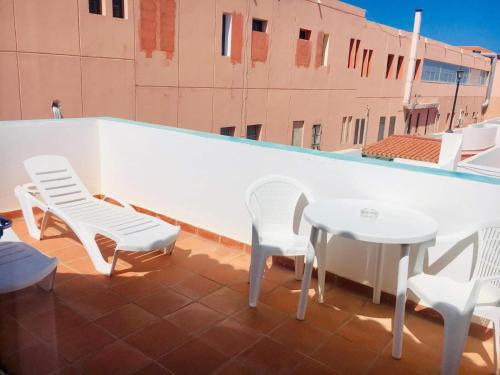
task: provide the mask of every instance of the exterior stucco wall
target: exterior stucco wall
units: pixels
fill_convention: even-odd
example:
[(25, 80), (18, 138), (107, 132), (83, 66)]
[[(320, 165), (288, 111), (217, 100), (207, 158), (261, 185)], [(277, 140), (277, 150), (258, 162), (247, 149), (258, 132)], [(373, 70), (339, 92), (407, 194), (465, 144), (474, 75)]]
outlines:
[[(304, 121), (303, 146), (310, 148), (312, 125), (322, 124), (321, 149), (332, 150), (353, 147), (354, 119), (365, 118), (367, 143), (377, 140), (379, 117), (386, 116), (385, 135), (388, 131), (390, 116), (397, 116), (396, 133), (403, 133), (405, 129), (402, 99), (405, 75), (409, 60), (410, 33), (366, 21), (364, 10), (335, 0), (322, 1), (322, 6), (306, 0), (265, 0), (257, 2), (245, 0), (125, 0), (125, 19), (112, 18), (111, 0), (103, 0), (104, 15), (89, 14), (86, 0), (54, 0), (54, 4), (32, 0), (18, 2), (3, 0), (0, 4), (0, 79), (0, 120), (43, 118), (51, 118), (50, 104), (53, 99), (60, 99), (65, 117), (94, 116), (113, 116), (218, 133), (221, 127), (234, 126), (236, 136), (245, 137), (247, 125), (262, 124), (261, 140), (291, 144), (293, 121)], [(417, 77), (411, 95), (420, 102), (439, 102), (440, 120), (434, 124), (435, 111), (428, 116), (426, 110), (420, 110), (420, 127), (416, 127), (417, 110), (412, 117), (412, 133), (446, 129), (446, 116), (451, 110), (455, 85), (421, 82)], [(431, 59), (489, 70), (488, 59), (421, 37), (417, 59)], [(463, 125), (481, 120), (481, 106), (487, 87), (461, 86), (456, 112), (464, 111)], [(222, 13), (233, 15), (232, 49), (236, 56), (221, 56)], [(310, 30), (310, 64), (296, 64), (299, 28)], [(387, 54), (404, 57), (400, 79), (385, 79)], [(329, 34), (327, 66), (317, 63), (321, 33)], [(361, 40), (355, 69), (347, 67), (350, 39)], [(340, 144), (342, 119), (353, 116), (350, 143)], [(368, 77), (361, 77), (362, 57), (364, 49), (373, 51)], [(267, 20), (266, 36), (252, 31), (252, 18)], [(498, 108), (498, 87), (490, 108)], [(430, 119), (425, 131), (425, 119)]]

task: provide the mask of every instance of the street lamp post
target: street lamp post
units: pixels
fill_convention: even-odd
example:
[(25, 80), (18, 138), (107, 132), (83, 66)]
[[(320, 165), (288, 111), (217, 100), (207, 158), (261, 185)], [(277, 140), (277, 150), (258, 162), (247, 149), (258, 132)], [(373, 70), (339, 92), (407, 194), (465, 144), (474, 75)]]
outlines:
[(456, 104), (457, 97), (460, 84), (461, 80), (463, 77), (464, 71), (462, 70), (457, 70), (456, 75), (457, 73), (457, 82), (452, 110), (450, 118), (449, 129), (448, 127), (447, 133), (453, 133), (452, 127), (454, 115)]

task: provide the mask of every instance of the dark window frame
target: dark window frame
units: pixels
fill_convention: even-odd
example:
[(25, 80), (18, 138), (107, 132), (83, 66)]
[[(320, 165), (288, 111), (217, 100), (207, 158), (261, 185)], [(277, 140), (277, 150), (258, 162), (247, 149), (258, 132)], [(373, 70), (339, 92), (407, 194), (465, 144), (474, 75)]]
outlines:
[(113, 18), (120, 18), (124, 19), (125, 17), (125, 0), (112, 0), (112, 14)]
[(88, 1), (89, 13), (92, 14), (102, 15), (102, 0), (90, 0)]
[(247, 139), (256, 140), (256, 141), (260, 140), (262, 124), (253, 124), (251, 125), (247, 125), (247, 129), (246, 136)]

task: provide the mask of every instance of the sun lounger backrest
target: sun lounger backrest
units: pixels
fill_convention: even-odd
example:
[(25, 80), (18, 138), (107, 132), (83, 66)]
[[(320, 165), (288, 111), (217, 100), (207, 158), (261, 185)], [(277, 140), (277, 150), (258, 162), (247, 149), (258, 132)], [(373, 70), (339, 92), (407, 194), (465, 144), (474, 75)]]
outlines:
[(57, 207), (66, 207), (83, 203), (92, 197), (79, 178), (66, 158), (61, 156), (49, 155), (42, 155), (25, 160), (24, 165), (32, 181), (47, 204)]

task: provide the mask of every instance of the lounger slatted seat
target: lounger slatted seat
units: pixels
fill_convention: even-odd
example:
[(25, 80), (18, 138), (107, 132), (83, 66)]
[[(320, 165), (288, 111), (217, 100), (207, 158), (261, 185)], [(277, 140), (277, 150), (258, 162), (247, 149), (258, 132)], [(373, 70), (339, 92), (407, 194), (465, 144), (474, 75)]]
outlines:
[[(65, 222), (75, 232), (87, 251), (97, 271), (106, 274), (111, 275), (116, 264), (119, 251), (143, 252), (161, 249), (170, 253), (174, 246), (180, 228), (167, 223), (157, 218), (137, 212), (127, 203), (113, 197), (122, 207), (96, 198), (91, 195), (82, 183), (66, 158), (59, 156), (46, 155), (28, 159), (24, 163), (33, 185), (28, 184), (16, 187), (16, 194), (20, 202), (31, 236), (41, 239), (50, 215), (55, 215)], [(115, 252), (111, 263), (106, 262), (101, 253), (94, 238), (98, 233), (116, 242)], [(38, 207), (45, 211), (40, 230), (36, 226), (32, 212), (34, 206)]]

